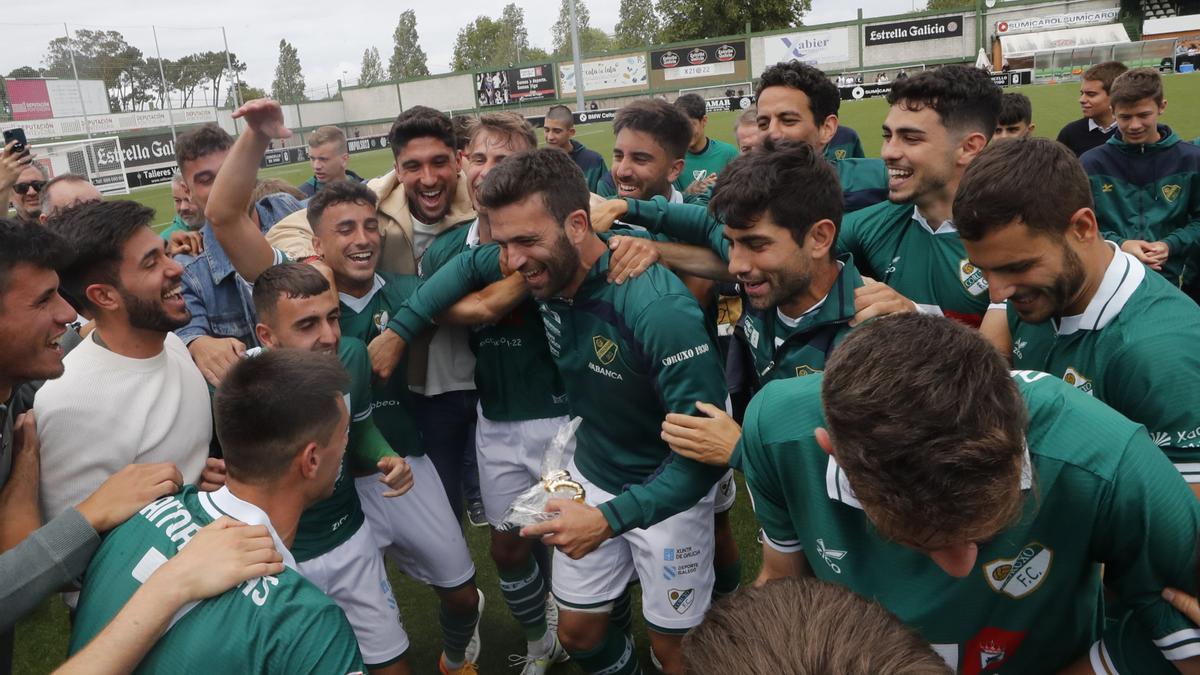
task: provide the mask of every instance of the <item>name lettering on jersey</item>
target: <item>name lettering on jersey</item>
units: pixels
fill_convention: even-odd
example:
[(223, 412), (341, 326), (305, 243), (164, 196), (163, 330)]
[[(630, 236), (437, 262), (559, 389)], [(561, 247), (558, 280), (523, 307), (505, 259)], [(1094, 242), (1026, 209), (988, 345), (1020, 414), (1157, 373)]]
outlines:
[(796, 367), (795, 371), (795, 375), (798, 377), (810, 375), (818, 373), (819, 371), (807, 365), (801, 365)]
[(960, 280), (968, 292), (977, 296), (985, 293), (988, 289), (988, 284), (983, 274), (982, 270), (975, 266), (968, 259), (961, 259), (959, 265), (959, 272)]
[(335, 521), (331, 527), (331, 532), (336, 531), (345, 523), (349, 516), (343, 516), (336, 521)]
[(666, 367), (685, 361), (699, 355), (705, 354), (710, 351), (710, 344), (704, 343), (694, 347), (685, 349), (675, 354), (662, 359), (661, 361), (663, 366)]
[(819, 538), (816, 540), (818, 553), (834, 573), (841, 574), (841, 570), (835, 561), (839, 561), (843, 559), (847, 556), (847, 551), (834, 549), (827, 547), (823, 539)]
[(1023, 349), (1029, 344), (1024, 340), (1019, 338), (1013, 341), (1012, 352), (1015, 357), (1019, 358), (1023, 358)]
[(988, 583), (994, 591), (1001, 592), (1015, 599), (1020, 599), (1034, 592), (1043, 582), (1050, 568), (1053, 558), (1053, 551), (1036, 542), (1028, 543), (1013, 559), (998, 559), (983, 565), (983, 573)]
[(686, 589), (669, 589), (667, 593), (670, 604), (679, 614), (683, 614), (694, 605), (695, 595), (694, 588)]
[(1198, 445), (1197, 440), (1200, 439), (1200, 427), (1187, 431), (1176, 432), (1174, 446), (1183, 448), (1192, 447)]
[(160, 529), (180, 548), (186, 545), (190, 540), (201, 528), (180, 500), (174, 496), (168, 496), (152, 502), (138, 512), (155, 526)]
[(259, 607), (264, 606), (268, 599), (271, 588), (279, 585), (279, 579), (274, 576), (269, 575), (243, 582), (240, 586), (243, 596), (249, 597), (254, 604)]
[(1094, 386), (1092, 380), (1083, 375), (1083, 374), (1073, 367), (1068, 367), (1064, 373), (1063, 380), (1079, 390), (1090, 395), (1094, 395)]
[(485, 346), (489, 346), (505, 348), (519, 348), (523, 346), (523, 342), (521, 338), (517, 337), (489, 337), (481, 340), (479, 344), (481, 347)]
[(588, 365), (589, 370), (614, 380), (623, 381), (623, 376), (619, 373), (597, 365), (589, 360)]
[(597, 335), (592, 338), (593, 347), (596, 355), (602, 365), (609, 365), (617, 356), (619, 349), (615, 342), (606, 337)]
[(1167, 185), (1164, 185), (1161, 189), (1162, 194), (1168, 203), (1174, 203), (1180, 194), (1182, 190), (1181, 186), (1176, 184), (1171, 184)]

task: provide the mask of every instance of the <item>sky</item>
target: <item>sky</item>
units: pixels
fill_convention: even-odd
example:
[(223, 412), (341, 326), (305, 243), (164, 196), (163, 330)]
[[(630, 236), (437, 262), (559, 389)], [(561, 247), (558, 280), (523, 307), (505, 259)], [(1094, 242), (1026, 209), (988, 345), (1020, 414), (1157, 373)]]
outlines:
[[(415, 9), (421, 45), (426, 52), (432, 73), (448, 72), (457, 30), (480, 14), (498, 17), (503, 0), (458, 0), (451, 11), (439, 3), (400, 0), (392, 4), (354, 0), (336, 3), (314, 0), (289, 0), (277, 4), (251, 0), (208, 0), (192, 6), (142, 0), (51, 0), (38, 3), (21, 3), (19, 12), (5, 12), (0, 28), (5, 36), (4, 50), (0, 50), (0, 74), (23, 65), (40, 65), (49, 40), (63, 35), (63, 20), (68, 19), (68, 29), (110, 29), (122, 31), (128, 42), (152, 57), (155, 53), (154, 35), (149, 26), (155, 26), (160, 50), (164, 58), (175, 58), (196, 51), (220, 51), (223, 47), (221, 25), (225, 28), (230, 50), (249, 66), (243, 80), (269, 91), (277, 59), (279, 39), (286, 39), (297, 48), (308, 88), (334, 87), (340, 78), (356, 81), (364, 49), (378, 47), (385, 65), (392, 49), (392, 34), (401, 11)], [(813, 0), (813, 10), (803, 18), (808, 25), (855, 18), (858, 4), (869, 17), (897, 12), (897, 4), (924, 4), (923, 0), (860, 0), (855, 4), (838, 0)], [(523, 8), (531, 45), (550, 50), (551, 27), (557, 17), (561, 0), (515, 0)], [(617, 20), (618, 0), (589, 0), (591, 25), (611, 33)], [(380, 5), (390, 5), (386, 14), (377, 14)]]

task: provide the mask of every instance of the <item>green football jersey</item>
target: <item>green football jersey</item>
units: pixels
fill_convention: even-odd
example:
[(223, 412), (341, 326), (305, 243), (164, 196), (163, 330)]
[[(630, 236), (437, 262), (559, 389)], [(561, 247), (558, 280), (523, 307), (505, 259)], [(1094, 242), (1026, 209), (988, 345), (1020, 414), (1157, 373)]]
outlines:
[(174, 618), (170, 627), (141, 662), (136, 673), (210, 673), (216, 671), (234, 673), (356, 673), (364, 671), (355, 636), (342, 611), (331, 600), (295, 570), (295, 562), (276, 534), (265, 512), (235, 496), (226, 488), (208, 494), (188, 485), (181, 492), (155, 500), (107, 535), (87, 569), (71, 635), (70, 653), (77, 653), (108, 624), (151, 573), (176, 554), (203, 527), (224, 514), (247, 524), (267, 525), (287, 566), (281, 574), (253, 579), (217, 596), (184, 607)]
[[(563, 383), (548, 349), (537, 303), (531, 298), (527, 298), (496, 324), (474, 327), (469, 336), (468, 343), (476, 357), (475, 382), (483, 415), (491, 421), (518, 421), (551, 418), (566, 415), (568, 411)], [(421, 273), (425, 281), (409, 300), (408, 305), (421, 304), (419, 298), (428, 294), (424, 288), (435, 283), (452, 283), (465, 294), (480, 287), (460, 284), (467, 277), (457, 264), (451, 271), (441, 275), (436, 274), (462, 254), (475, 257), (469, 264), (499, 270), (499, 247), (495, 243), (480, 245), (475, 227), (461, 226), (440, 235), (426, 250), (421, 263)], [(409, 341), (416, 336), (400, 333)]]
[[(372, 290), (359, 299), (340, 292), (341, 310), (340, 325), (343, 336), (356, 338), (367, 344), (379, 334), (420, 283), (417, 276), (378, 272)], [(402, 457), (423, 455), (425, 451), (424, 441), (413, 419), (413, 400), (407, 384), (408, 356), (406, 352), (390, 378), (383, 382), (374, 382), (372, 388), (374, 421), (391, 448)]]
[(1132, 256), (1113, 247), (1115, 253), (1091, 302), (1082, 314), (1037, 324), (1023, 323), (1014, 309), (1008, 309), (1014, 367), (1049, 372), (1085, 393), (1092, 395), (1146, 428), (1189, 483), (1200, 483), (1200, 334), (1200, 307), (1159, 274), (1147, 274), (1147, 268)]
[(712, 176), (722, 173), (726, 165), (738, 155), (738, 149), (730, 144), (709, 137), (706, 147), (700, 153), (692, 153), (689, 149), (685, 155), (683, 169), (673, 184), (675, 188), (681, 192), (685, 192), (692, 183), (705, 180)]
[(913, 205), (888, 201), (846, 215), (839, 230), (837, 244), (839, 252), (852, 254), (861, 274), (887, 284), (916, 304), (922, 312), (940, 314), (978, 328), (989, 304), (988, 285), (981, 270), (971, 264), (956, 230), (950, 222), (943, 223), (935, 232)]
[[(953, 579), (924, 554), (879, 536), (837, 462), (816, 443), (812, 430), (825, 426), (821, 404), (821, 375), (770, 382), (750, 403), (737, 452), (768, 547), (785, 552), (802, 552), (817, 576), (877, 601), (920, 634), (959, 672), (1054, 673), (1083, 656), (1102, 636), (1106, 587), (1165, 652), (1186, 636), (1200, 640), (1200, 631), (1162, 599), (1159, 592), (1167, 585), (1195, 594), (1194, 567), (1200, 507), (1181, 477), (1138, 425), (1046, 373), (1018, 371), (1013, 374), (1028, 408), (1027, 457), (1021, 481), (1026, 497), (1020, 521), (979, 545), (976, 565), (968, 577)], [(1101, 643), (1115, 661), (1125, 662), (1116, 643)]]
[[(305, 510), (301, 516), (291, 550), (297, 561), (303, 562), (321, 555), (344, 543), (359, 529), (364, 521), (364, 515), (354, 483), (352, 460), (355, 454), (361, 454), (366, 445), (382, 446), (372, 420), (371, 368), (366, 346), (361, 340), (343, 337), (338, 344), (338, 357), (350, 377), (350, 388), (346, 395), (351, 420), (347, 450), (344, 454), (332, 495)], [(356, 464), (373, 468), (369, 458)]]

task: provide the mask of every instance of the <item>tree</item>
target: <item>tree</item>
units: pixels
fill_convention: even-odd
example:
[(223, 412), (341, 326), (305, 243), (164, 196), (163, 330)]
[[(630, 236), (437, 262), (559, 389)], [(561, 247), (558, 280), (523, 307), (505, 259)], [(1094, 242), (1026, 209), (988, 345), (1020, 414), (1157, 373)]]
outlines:
[(464, 71), (494, 66), (503, 61), (497, 54), (505, 47), (507, 40), (502, 35), (504, 28), (502, 23), (486, 16), (479, 16), (458, 32), (452, 58), (451, 67), (454, 71)]
[[(238, 82), (238, 93), (240, 97), (240, 103), (244, 103), (248, 101), (268, 97), (267, 92), (263, 89), (251, 86), (244, 82)], [(234, 110), (238, 102), (234, 100), (234, 92), (232, 86), (227, 93), (225, 102), (223, 107)]]
[(663, 41), (677, 41), (706, 38), (744, 33), (747, 22), (754, 32), (799, 26), (804, 13), (811, 9), (811, 0), (731, 0), (719, 3), (658, 0), (657, 8), (663, 24)]
[(613, 43), (615, 47), (620, 49), (644, 46), (657, 41), (660, 31), (660, 25), (659, 18), (651, 2), (644, 0), (621, 0), (619, 10), (619, 18), (614, 31)]
[(295, 103), (307, 100), (305, 94), (305, 83), (297, 50), (285, 39), (281, 39), (279, 45), (280, 54), (271, 88), (272, 97), (283, 103)]
[[(552, 50), (555, 55), (568, 55), (572, 53), (570, 12), (568, 4), (571, 0), (562, 0), (560, 6), (559, 17), (552, 27)], [(589, 51), (583, 46), (584, 36), (590, 26), (590, 13), (583, 0), (574, 0), (575, 4), (576, 19), (579, 32), (582, 51)]]
[(9, 78), (37, 78), (42, 76), (42, 72), (37, 68), (30, 66), (21, 66), (10, 71), (7, 76)]
[(928, 0), (926, 10), (956, 10), (969, 9), (973, 8), (974, 3), (970, 0)]
[[(43, 61), (43, 71), (46, 76), (74, 79), (76, 71), (81, 79), (101, 79), (108, 93), (111, 106), (121, 111), (124, 100), (128, 100), (134, 71), (144, 65), (145, 61), (142, 51), (129, 45), (120, 31), (77, 29), (70, 40), (65, 36), (50, 40)], [(72, 64), (72, 52), (75, 58)]]
[(514, 3), (510, 3), (503, 8), (500, 21), (502, 28), (502, 41), (497, 46), (497, 56), (500, 62), (513, 63), (519, 63), (525, 60), (529, 51), (528, 32), (525, 26), (524, 11)]
[(427, 65), (427, 55), (419, 46), (416, 28), (416, 18), (414, 10), (406, 10), (401, 14), (393, 35), (394, 47), (388, 66), (388, 74), (390, 79), (397, 80), (430, 75)]
[(370, 86), (384, 81), (386, 77), (382, 64), (378, 48), (372, 47), (364, 51), (359, 78), (359, 86)]

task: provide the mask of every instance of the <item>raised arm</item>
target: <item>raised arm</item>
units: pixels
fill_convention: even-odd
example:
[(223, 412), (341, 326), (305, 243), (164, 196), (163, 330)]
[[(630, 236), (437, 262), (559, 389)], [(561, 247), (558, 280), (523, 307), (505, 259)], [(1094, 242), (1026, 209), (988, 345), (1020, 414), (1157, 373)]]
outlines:
[(251, 197), (257, 178), (258, 167), (271, 140), (289, 138), (293, 133), (283, 125), (283, 114), (278, 102), (268, 99), (258, 99), (246, 103), (232, 114), (234, 118), (242, 118), (247, 125), (230, 151), (216, 178), (205, 212), (215, 234), (238, 273), (252, 283), (260, 273), (276, 262), (275, 252), (248, 213)]

